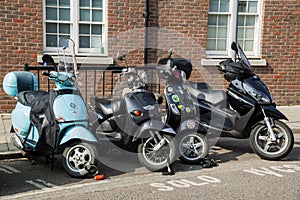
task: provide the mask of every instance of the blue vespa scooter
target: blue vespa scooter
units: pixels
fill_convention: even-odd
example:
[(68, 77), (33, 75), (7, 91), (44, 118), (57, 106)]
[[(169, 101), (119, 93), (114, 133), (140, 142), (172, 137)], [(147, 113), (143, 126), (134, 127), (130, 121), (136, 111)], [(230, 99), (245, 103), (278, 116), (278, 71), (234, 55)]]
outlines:
[[(44, 55), (42, 59), (45, 63), (53, 65), (55, 70), (48, 73), (44, 72), (42, 74), (49, 77), (54, 83), (56, 87), (49, 92), (41, 91), (37, 91), (38, 82), (35, 76), (29, 72), (10, 72), (4, 77), (3, 86), (4, 91), (10, 96), (15, 97), (18, 101), (15, 108), (11, 114), (12, 125), (15, 132), (12, 138), (13, 144), (26, 153), (33, 156), (40, 155), (46, 155), (53, 163), (55, 154), (62, 154), (62, 161), (65, 169), (72, 177), (83, 177), (97, 171), (96, 162), (96, 149), (94, 145), (97, 141), (93, 134), (88, 131), (88, 112), (85, 104), (78, 89), (75, 87), (76, 79), (79, 74), (77, 70), (76, 61), (74, 53), (74, 42), (70, 39), (65, 39), (65, 42), (60, 42), (60, 46), (65, 45), (62, 49), (63, 55), (63, 60), (59, 62), (58, 67), (55, 63), (53, 58), (49, 55)], [(74, 60), (71, 66), (66, 60), (73, 57)], [(63, 68), (64, 72), (58, 72)], [(72, 55), (68, 57), (65, 55)]]

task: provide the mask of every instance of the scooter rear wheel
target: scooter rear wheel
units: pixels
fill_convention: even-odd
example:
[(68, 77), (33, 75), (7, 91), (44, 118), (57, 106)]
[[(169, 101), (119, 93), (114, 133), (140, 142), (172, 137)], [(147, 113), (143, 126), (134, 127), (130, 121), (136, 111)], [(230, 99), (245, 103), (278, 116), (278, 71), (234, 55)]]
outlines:
[(86, 143), (78, 142), (72, 144), (64, 149), (62, 162), (64, 167), (68, 174), (69, 174), (73, 177), (84, 177), (91, 173), (96, 168), (96, 149), (93, 145)]
[(175, 138), (167, 135), (162, 136), (166, 139), (166, 143), (159, 149), (157, 150), (153, 150), (156, 145), (155, 139), (152, 137), (146, 139), (139, 144), (138, 149), (138, 157), (141, 164), (151, 171), (159, 171), (164, 170), (167, 166), (167, 164), (171, 165), (178, 158), (177, 155), (177, 149), (175, 143)]
[(179, 134), (178, 144), (180, 156), (180, 160), (185, 163), (190, 164), (199, 164), (201, 160), (207, 156), (209, 152), (209, 147), (207, 139), (203, 134), (195, 132), (187, 132), (183, 133)]
[(290, 128), (284, 123), (280, 121), (276, 120), (276, 122), (274, 119), (274, 125), (273, 123), (272, 128), (276, 137), (276, 141), (271, 141), (270, 139), (270, 135), (267, 127), (264, 123), (260, 124), (259, 124), (254, 128), (250, 134), (250, 142), (252, 150), (259, 156), (263, 159), (270, 160), (279, 160), (284, 157), (288, 155), (292, 149), (294, 144), (294, 137), (292, 132)]

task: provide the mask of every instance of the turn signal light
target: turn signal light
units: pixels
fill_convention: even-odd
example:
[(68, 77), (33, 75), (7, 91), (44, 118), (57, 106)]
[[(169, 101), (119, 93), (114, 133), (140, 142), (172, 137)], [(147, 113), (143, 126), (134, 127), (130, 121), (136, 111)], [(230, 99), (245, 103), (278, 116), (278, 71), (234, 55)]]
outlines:
[(57, 122), (64, 122), (65, 120), (65, 119), (59, 116), (57, 116), (56, 119)]
[(131, 114), (137, 117), (141, 116), (141, 114), (142, 114), (140, 110), (135, 110), (131, 112)]

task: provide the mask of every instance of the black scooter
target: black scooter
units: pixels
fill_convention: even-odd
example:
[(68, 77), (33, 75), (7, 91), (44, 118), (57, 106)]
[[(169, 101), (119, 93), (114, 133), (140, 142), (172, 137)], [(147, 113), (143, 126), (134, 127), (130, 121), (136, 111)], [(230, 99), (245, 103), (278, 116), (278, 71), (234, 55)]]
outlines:
[[(121, 148), (130, 151), (138, 152), (138, 157), (141, 164), (151, 171), (159, 171), (164, 169), (174, 162), (175, 162), (177, 153), (173, 139), (176, 133), (174, 131), (171, 127), (163, 123), (158, 112), (158, 105), (154, 94), (151, 92), (144, 89), (147, 82), (147, 77), (145, 73), (137, 74), (135, 69), (126, 67), (118, 76), (118, 81), (115, 86), (114, 91), (113, 98), (106, 98), (92, 97), (90, 101), (90, 119), (91, 132), (95, 133), (99, 141), (109, 141)], [(125, 60), (125, 54), (119, 54), (118, 60), (123, 61)]]
[[(200, 109), (200, 123), (206, 128), (208, 133), (222, 134), (220, 135), (238, 138), (250, 138), (250, 143), (253, 151), (263, 159), (274, 160), (278, 160), (289, 154), (293, 147), (294, 141), (294, 137), (292, 132), (288, 126), (279, 119), (288, 120), (280, 111), (276, 109), (276, 105), (273, 101), (269, 90), (259, 77), (255, 75), (251, 69), (250, 64), (244, 52), (238, 44), (232, 43), (231, 48), (235, 51), (238, 58), (237, 62), (230, 59), (221, 62), (218, 67), (219, 71), (224, 72), (224, 78), (230, 83), (226, 92), (218, 90), (212, 90), (210, 86), (203, 83), (196, 83), (187, 85), (188, 90), (197, 101), (196, 104)], [(190, 87), (192, 85), (195, 87)]]
[(177, 58), (171, 58), (172, 54), (172, 48), (168, 53), (168, 57), (161, 59), (156, 67), (159, 71), (159, 78), (166, 80), (167, 84), (164, 90), (164, 94), (166, 101), (166, 108), (164, 121), (176, 131), (176, 141), (178, 142), (179, 156), (180, 160), (188, 164), (199, 164), (209, 154), (209, 147), (208, 142), (205, 136), (206, 130), (199, 124), (199, 120), (197, 120), (197, 107), (193, 103), (193, 98), (185, 87), (187, 84), (186, 78), (188, 79), (192, 70), (192, 65), (187, 59)]

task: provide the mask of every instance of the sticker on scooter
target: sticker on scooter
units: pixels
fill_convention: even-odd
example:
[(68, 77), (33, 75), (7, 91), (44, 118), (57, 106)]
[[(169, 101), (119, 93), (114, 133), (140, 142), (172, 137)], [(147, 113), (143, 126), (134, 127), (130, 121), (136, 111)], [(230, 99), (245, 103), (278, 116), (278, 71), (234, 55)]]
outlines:
[(172, 95), (172, 98), (173, 102), (177, 103), (178, 101), (179, 103), (179, 99), (178, 95)]
[(189, 113), (191, 112), (191, 109), (188, 107), (186, 107), (185, 110), (188, 114)]
[(171, 93), (173, 92), (173, 88), (172, 87), (168, 87), (167, 90), (170, 94)]

